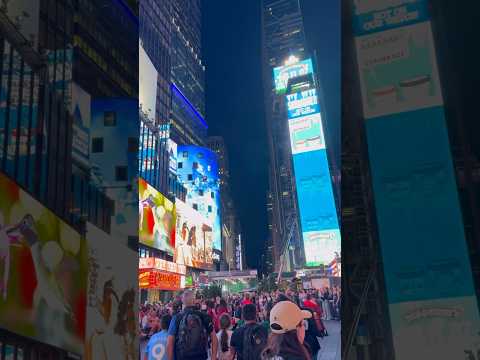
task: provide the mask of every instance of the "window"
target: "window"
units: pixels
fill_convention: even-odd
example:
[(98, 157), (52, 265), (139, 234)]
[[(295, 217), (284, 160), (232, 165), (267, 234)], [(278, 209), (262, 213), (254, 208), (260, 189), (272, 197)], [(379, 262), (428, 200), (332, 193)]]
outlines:
[(102, 153), (103, 151), (103, 138), (101, 137), (95, 137), (93, 138), (92, 139), (92, 153)]
[(116, 126), (116, 113), (112, 111), (108, 111), (104, 112), (104, 125), (105, 127), (109, 127)]
[(138, 142), (138, 138), (129, 137), (128, 140), (128, 152), (133, 153), (139, 152), (138, 151), (139, 144)]
[(212, 211), (212, 207), (210, 204), (208, 207), (208, 212), (211, 213)]
[(211, 192), (211, 198), (214, 199), (215, 197), (215, 193), (213, 192)]
[(115, 177), (116, 181), (127, 181), (128, 175), (127, 167), (125, 166), (116, 166), (115, 169)]
[(202, 196), (204, 195), (204, 191), (203, 190), (199, 190), (199, 195)]
[(193, 209), (198, 210), (198, 205), (197, 204), (193, 204)]
[(188, 180), (191, 181), (193, 180), (193, 175), (192, 174), (188, 174)]
[(181, 169), (182, 167), (183, 169), (183, 162), (178, 162), (177, 164), (177, 168)]

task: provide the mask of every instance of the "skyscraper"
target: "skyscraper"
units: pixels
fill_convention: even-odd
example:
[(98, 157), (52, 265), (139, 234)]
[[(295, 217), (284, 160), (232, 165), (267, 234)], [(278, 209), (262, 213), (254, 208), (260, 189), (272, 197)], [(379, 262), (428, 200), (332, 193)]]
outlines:
[(287, 257), (288, 268), (292, 268), (296, 264), (303, 264), (302, 243), (298, 223), (298, 212), (296, 202), (296, 196), (291, 158), (291, 153), (286, 108), (284, 96), (275, 95), (272, 73), (274, 68), (284, 64), (285, 60), (292, 54), (301, 59), (305, 56), (305, 50), (306, 46), (300, 5), (298, 0), (264, 0), (262, 4), (262, 46), (263, 78), (265, 98), (265, 109), (270, 158), (269, 171), (269, 189), (268, 204), (270, 240), (275, 261), (274, 267), (277, 271), (280, 265), (279, 260), (291, 233), (293, 247), (297, 249), (294, 256)]

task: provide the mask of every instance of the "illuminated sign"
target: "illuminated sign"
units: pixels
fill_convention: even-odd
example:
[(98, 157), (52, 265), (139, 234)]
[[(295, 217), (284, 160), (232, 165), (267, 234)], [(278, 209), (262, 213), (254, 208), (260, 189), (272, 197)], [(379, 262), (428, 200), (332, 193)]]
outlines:
[(140, 242), (146, 245), (166, 252), (173, 255), (175, 247), (175, 209), (174, 204), (163, 195), (150, 185), (144, 179), (139, 179), (139, 227), (140, 225), (139, 238)]
[(177, 172), (177, 145), (173, 140), (169, 139), (168, 139), (168, 143), (169, 161), (169, 169), (172, 174), (176, 174)]
[(320, 112), (317, 95), (316, 93), (316, 89), (310, 89), (290, 94), (286, 96), (288, 113), (288, 118), (291, 119), (301, 116), (307, 115)]
[(143, 289), (147, 289), (168, 290), (174, 291), (182, 289), (182, 275), (173, 273), (162, 272), (157, 270), (141, 269), (139, 271), (139, 287)]
[(186, 272), (186, 266), (181, 264), (174, 263), (163, 259), (151, 257), (145, 258), (139, 258), (139, 269), (156, 269), (162, 271), (180, 274), (185, 276)]
[(292, 78), (313, 73), (313, 68), (312, 61), (310, 58), (290, 65), (283, 66), (277, 67), (273, 69), (273, 74), (276, 92), (278, 94), (284, 94), (287, 88), (288, 80)]
[(325, 143), (320, 113), (316, 113), (314, 114), (289, 120), (289, 129), (292, 153), (293, 155), (316, 150), (325, 149)]

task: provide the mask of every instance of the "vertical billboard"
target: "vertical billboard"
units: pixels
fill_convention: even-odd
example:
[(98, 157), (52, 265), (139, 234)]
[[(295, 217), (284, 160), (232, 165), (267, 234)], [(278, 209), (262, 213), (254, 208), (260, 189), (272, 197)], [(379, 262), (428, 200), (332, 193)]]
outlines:
[(91, 97), (88, 93), (75, 83), (72, 83), (72, 107), (71, 112), (73, 116), (72, 157), (78, 162), (89, 168), (90, 166), (89, 162), (90, 148), (90, 133), (89, 133), (91, 118)]
[(274, 80), (275, 88), (277, 95), (284, 94), (286, 93), (289, 79), (313, 73), (313, 68), (312, 61), (311, 58), (296, 62), (290, 65), (280, 66), (273, 69), (273, 76)]
[(0, 174), (0, 244), (1, 248), (0, 265), (1, 274), (0, 279), (1, 288), (0, 299), (0, 322), (3, 328), (26, 337), (67, 350), (76, 354), (82, 355), (85, 332), (85, 318), (87, 271), (87, 248), (84, 238), (5, 176)]
[(139, 178), (139, 224), (140, 228), (139, 235), (139, 241), (146, 245), (166, 252), (173, 256), (175, 249), (175, 230), (176, 218), (175, 205), (163, 195), (144, 180)]
[(177, 198), (175, 202), (176, 212), (176, 239), (174, 259), (176, 263), (202, 269), (211, 269), (213, 262), (213, 242), (212, 225), (210, 221), (200, 213), (184, 202)]
[(428, 8), (425, 0), (384, 1), (354, 1), (354, 29), (361, 89), (376, 212), (396, 359), (402, 360), (415, 358), (458, 359), (477, 352), (480, 322), (452, 160)]
[(179, 181), (187, 190), (187, 195), (186, 200), (187, 204), (197, 210), (213, 224), (213, 247), (218, 250), (221, 250), (221, 224), (219, 179), (217, 155), (211, 150), (201, 147), (193, 145), (179, 145), (177, 152), (177, 174)]
[[(129, 359), (136, 359), (138, 352), (138, 328), (137, 324), (138, 300), (137, 292), (138, 288), (138, 276), (135, 270), (138, 266), (138, 253), (131, 250), (91, 224), (87, 222), (88, 266), (87, 308), (86, 309), (87, 315), (84, 360), (102, 359), (106, 360)], [(111, 256), (113, 251), (116, 256)]]
[(158, 74), (152, 62), (143, 48), (141, 41), (139, 41), (139, 102), (140, 108), (146, 115), (149, 121), (155, 123), (156, 106), (157, 96), (157, 84)]
[[(340, 254), (341, 244), (341, 239), (327, 155), (320, 109), (316, 88), (312, 87), (311, 89), (301, 91), (286, 95), (286, 100), (291, 147), (295, 175), (296, 189), (305, 254), (306, 267), (327, 266)], [(301, 63), (311, 64), (311, 60), (305, 60)]]

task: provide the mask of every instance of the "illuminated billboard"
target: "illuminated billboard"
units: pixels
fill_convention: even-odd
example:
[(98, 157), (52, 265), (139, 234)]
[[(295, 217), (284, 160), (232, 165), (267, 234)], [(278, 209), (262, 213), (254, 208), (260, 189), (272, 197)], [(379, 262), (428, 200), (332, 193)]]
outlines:
[(176, 174), (177, 172), (177, 145), (173, 140), (169, 139), (168, 140), (168, 144), (169, 162), (169, 169), (172, 174)]
[(198, 268), (211, 269), (213, 262), (213, 248), (212, 225), (210, 221), (197, 211), (180, 199), (176, 199), (176, 245), (174, 259), (176, 263)]
[(315, 88), (306, 90), (286, 95), (287, 102), (288, 118), (291, 119), (298, 117), (320, 112), (316, 90)]
[(145, 51), (142, 45), (141, 41), (139, 41), (139, 104), (140, 108), (146, 115), (150, 121), (155, 122), (157, 91), (157, 82), (158, 74), (154, 65)]
[(305, 152), (323, 149), (325, 149), (325, 143), (320, 113), (313, 114), (289, 120), (289, 129), (291, 144), (291, 149), (293, 155)]
[(283, 66), (277, 67), (273, 69), (273, 74), (276, 92), (278, 94), (283, 94), (287, 91), (288, 80), (292, 78), (313, 73), (313, 68), (312, 61), (310, 58), (290, 65)]
[(88, 264), (88, 282), (86, 331), (84, 360), (102, 359), (106, 360), (127, 359), (138, 350), (137, 326), (131, 317), (136, 318), (138, 311), (138, 276), (135, 270), (138, 265), (138, 253), (119, 242), (114, 241), (112, 235), (106, 233), (87, 222)]
[(26, 337), (67, 350), (79, 355), (83, 354), (86, 318), (85, 313), (87, 277), (87, 248), (85, 240), (79, 234), (4, 175), (0, 175), (0, 238), (1, 246), (0, 269), (2, 273), (0, 284), (0, 322), (3, 328)]
[(177, 151), (177, 159), (178, 165), (177, 174), (179, 181), (187, 190), (186, 202), (209, 220), (213, 225), (213, 243), (215, 249), (221, 250), (221, 225), (219, 179), (217, 155), (212, 151), (205, 148), (192, 145), (180, 145)]
[(144, 180), (139, 178), (139, 224), (140, 228), (139, 235), (139, 241), (143, 244), (166, 252), (171, 255), (174, 255), (175, 245), (175, 205), (163, 195)]

